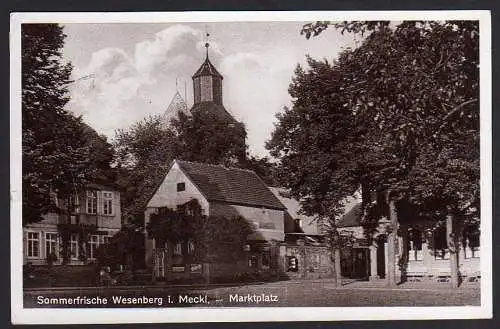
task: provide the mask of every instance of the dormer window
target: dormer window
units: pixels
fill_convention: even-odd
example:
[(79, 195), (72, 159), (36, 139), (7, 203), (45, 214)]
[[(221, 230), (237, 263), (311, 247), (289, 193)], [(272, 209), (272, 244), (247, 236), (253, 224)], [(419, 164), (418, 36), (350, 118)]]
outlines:
[(185, 183), (183, 182), (179, 182), (181, 183), (177, 183), (177, 192), (180, 192), (185, 191)]

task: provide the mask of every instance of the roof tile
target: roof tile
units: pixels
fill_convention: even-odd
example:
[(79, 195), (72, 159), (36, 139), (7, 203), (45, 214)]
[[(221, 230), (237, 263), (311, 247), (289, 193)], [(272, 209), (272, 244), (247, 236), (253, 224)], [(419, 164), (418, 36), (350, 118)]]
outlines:
[(237, 168), (230, 168), (219, 165), (206, 164), (200, 163), (176, 160), (180, 167), (184, 172), (202, 192), (209, 201), (216, 201), (270, 208), (275, 209), (285, 209), (285, 207), (271, 191), (255, 172), (248, 170)]

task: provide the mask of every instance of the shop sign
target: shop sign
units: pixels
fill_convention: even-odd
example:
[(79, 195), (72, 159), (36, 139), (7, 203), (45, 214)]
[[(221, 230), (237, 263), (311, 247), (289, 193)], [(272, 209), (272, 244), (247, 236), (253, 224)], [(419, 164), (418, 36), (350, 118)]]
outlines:
[(202, 273), (202, 264), (191, 264), (190, 267), (190, 272), (193, 273)]
[(184, 272), (185, 271), (185, 267), (183, 266), (173, 266), (172, 268), (172, 272), (176, 273), (180, 272)]

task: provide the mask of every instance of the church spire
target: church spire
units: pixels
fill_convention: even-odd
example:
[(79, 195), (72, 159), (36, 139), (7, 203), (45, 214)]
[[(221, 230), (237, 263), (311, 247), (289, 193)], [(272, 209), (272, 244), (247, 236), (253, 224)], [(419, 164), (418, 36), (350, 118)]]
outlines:
[(209, 47), (210, 45), (208, 41), (209, 33), (205, 33), (207, 38), (205, 44), (206, 52), (206, 56), (205, 60), (193, 76), (194, 98), (194, 104), (205, 102), (213, 102), (222, 106), (222, 81), (223, 77), (209, 60)]

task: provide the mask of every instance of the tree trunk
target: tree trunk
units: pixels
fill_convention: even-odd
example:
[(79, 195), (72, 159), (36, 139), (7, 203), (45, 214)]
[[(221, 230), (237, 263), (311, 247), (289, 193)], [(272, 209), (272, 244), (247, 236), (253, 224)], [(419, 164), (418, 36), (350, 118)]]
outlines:
[(457, 249), (456, 237), (454, 233), (454, 216), (449, 212), (446, 217), (446, 230), (447, 244), (450, 256), (450, 266), (451, 284), (452, 288), (457, 288), (459, 285), (458, 254)]
[(386, 278), (387, 284), (389, 286), (396, 286), (396, 245), (398, 226), (397, 210), (396, 209), (395, 200), (390, 199), (389, 202), (390, 227), (390, 231), (387, 238), (388, 248), (387, 262), (388, 262)]

